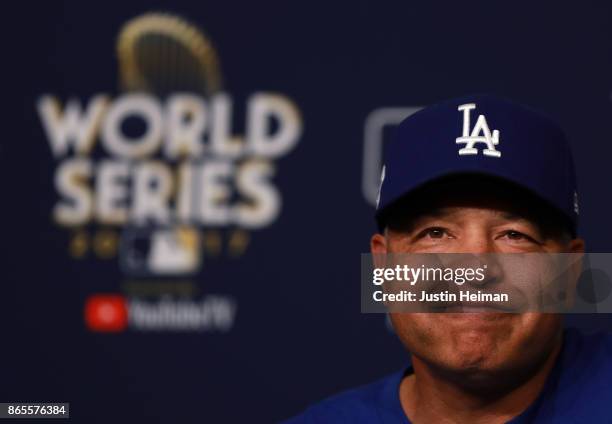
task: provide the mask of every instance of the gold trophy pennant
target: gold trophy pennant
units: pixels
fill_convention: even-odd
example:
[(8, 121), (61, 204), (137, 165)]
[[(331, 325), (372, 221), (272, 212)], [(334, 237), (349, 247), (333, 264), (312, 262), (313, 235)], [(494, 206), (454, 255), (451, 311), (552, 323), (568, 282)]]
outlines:
[(199, 28), (180, 17), (165, 13), (146, 13), (127, 22), (122, 28), (118, 36), (117, 47), (121, 88), (126, 91), (146, 91), (162, 96), (174, 92), (183, 91), (199, 93), (204, 96), (209, 96), (220, 90), (222, 85), (220, 67), (217, 54), (212, 44)]

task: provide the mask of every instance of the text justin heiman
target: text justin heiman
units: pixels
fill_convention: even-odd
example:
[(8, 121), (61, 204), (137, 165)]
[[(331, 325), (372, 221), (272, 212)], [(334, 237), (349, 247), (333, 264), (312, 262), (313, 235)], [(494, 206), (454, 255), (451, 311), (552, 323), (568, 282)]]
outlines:
[(476, 292), (464, 291), (459, 291), (459, 295), (447, 291), (436, 293), (429, 293), (423, 290), (420, 294), (420, 298), (418, 298), (416, 293), (404, 290), (394, 293), (386, 293), (380, 291), (374, 291), (373, 296), (374, 301), (381, 302), (448, 302), (509, 302), (509, 295), (504, 293), (482, 293), (480, 290)]

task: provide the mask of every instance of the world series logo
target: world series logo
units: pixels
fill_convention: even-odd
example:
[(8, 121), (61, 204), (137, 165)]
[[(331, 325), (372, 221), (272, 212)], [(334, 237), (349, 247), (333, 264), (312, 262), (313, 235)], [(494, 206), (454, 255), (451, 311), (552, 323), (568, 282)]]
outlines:
[[(124, 275), (134, 277), (158, 276), (181, 277), (192, 275), (201, 269), (204, 257), (214, 258), (226, 254), (237, 258), (248, 249), (251, 231), (265, 229), (276, 221), (282, 210), (282, 196), (274, 180), (278, 161), (296, 148), (303, 130), (301, 114), (295, 103), (282, 93), (254, 92), (245, 99), (244, 107), (235, 107), (235, 98), (223, 88), (220, 62), (213, 45), (200, 29), (182, 18), (168, 14), (148, 13), (126, 23), (118, 35), (117, 50), (121, 91), (117, 96), (102, 92), (86, 99), (76, 97), (62, 98), (50, 92), (38, 97), (36, 107), (56, 168), (54, 178), (57, 200), (52, 211), (52, 222), (70, 232), (69, 254), (77, 260), (92, 252), (100, 259), (117, 258)], [(237, 116), (236, 109), (244, 110), (244, 116)]]

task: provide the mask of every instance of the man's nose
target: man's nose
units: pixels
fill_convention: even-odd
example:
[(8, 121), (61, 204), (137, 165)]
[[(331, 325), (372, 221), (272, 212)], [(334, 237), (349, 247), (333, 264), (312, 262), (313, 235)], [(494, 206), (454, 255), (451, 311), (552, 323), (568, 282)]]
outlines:
[(459, 244), (457, 253), (461, 253), (462, 262), (464, 266), (468, 266), (474, 268), (480, 268), (484, 267), (486, 270), (484, 279), (480, 280), (473, 280), (470, 284), (477, 286), (492, 284), (500, 280), (503, 275), (503, 268), (495, 254), (498, 253), (493, 239), (487, 235), (484, 231), (474, 231), (464, 237)]
[(495, 243), (485, 232), (476, 230), (468, 232), (461, 238), (457, 246), (457, 253), (470, 253), (474, 254), (493, 253), (495, 252)]

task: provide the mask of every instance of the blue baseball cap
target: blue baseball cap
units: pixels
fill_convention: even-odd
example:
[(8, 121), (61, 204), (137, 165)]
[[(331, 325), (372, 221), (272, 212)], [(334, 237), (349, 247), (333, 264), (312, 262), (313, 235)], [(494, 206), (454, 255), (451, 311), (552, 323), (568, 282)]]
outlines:
[(501, 98), (489, 95), (475, 95), (446, 101), (426, 108), (406, 118), (398, 127), (395, 138), (386, 148), (377, 203), (376, 217), (380, 231), (384, 230), (386, 213), (398, 201), (417, 189), (444, 177), (467, 174), (495, 177), (523, 188), (543, 201), (566, 218), (571, 232), (575, 236), (578, 219), (578, 198), (573, 160), (568, 141), (559, 125), (548, 117), (526, 106)]

